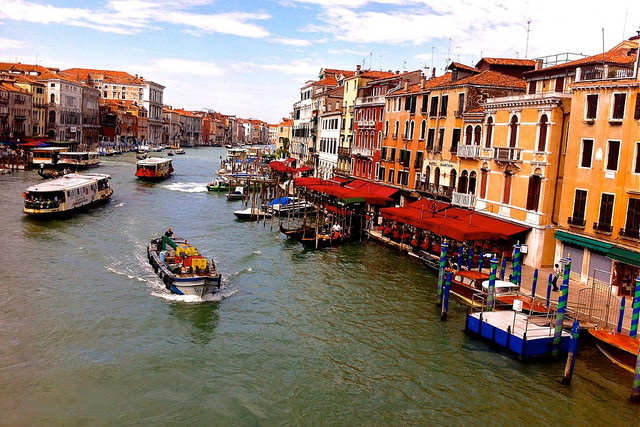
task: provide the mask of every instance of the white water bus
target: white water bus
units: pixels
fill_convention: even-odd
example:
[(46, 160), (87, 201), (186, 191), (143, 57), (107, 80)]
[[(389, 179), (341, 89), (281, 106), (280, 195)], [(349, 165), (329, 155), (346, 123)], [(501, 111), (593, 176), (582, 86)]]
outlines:
[(70, 166), (76, 169), (87, 168), (96, 166), (100, 163), (99, 152), (61, 152), (61, 158), (59, 164), (66, 166)]

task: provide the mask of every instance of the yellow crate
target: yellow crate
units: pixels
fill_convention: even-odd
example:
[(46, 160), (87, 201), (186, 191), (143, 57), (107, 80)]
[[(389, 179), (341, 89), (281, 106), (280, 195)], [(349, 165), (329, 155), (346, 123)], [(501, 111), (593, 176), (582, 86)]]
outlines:
[(192, 261), (192, 266), (195, 270), (197, 268), (202, 271), (206, 269), (207, 267), (207, 259), (205, 258), (193, 258)]

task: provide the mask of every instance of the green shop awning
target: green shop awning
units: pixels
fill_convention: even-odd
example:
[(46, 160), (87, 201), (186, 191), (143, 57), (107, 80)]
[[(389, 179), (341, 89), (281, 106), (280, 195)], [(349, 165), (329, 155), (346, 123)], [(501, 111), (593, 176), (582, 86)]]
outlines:
[(631, 251), (626, 249), (613, 246), (607, 254), (608, 257), (628, 264), (633, 265), (640, 267), (640, 253)]
[(558, 230), (555, 234), (555, 238), (564, 242), (575, 246), (584, 247), (606, 254), (608, 253), (614, 244), (602, 242), (597, 240), (582, 236), (568, 233), (563, 231)]

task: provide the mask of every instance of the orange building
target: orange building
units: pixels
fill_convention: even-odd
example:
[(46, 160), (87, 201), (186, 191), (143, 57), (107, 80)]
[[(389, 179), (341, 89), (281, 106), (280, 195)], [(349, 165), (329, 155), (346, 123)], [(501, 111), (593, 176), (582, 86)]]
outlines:
[(556, 258), (571, 256), (572, 276), (584, 283), (592, 281), (612, 284), (613, 292), (621, 295), (630, 293), (640, 272), (640, 109), (638, 65), (638, 43), (640, 36), (636, 36), (619, 44), (607, 52), (569, 63), (575, 68), (575, 78), (571, 86), (573, 97), (570, 117), (571, 121), (566, 148), (566, 159), (558, 219)]

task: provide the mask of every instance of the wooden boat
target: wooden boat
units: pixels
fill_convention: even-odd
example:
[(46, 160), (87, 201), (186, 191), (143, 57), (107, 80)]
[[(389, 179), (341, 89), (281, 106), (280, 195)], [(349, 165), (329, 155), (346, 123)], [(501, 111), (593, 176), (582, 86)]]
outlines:
[(75, 170), (80, 169), (98, 166), (100, 162), (99, 153), (97, 152), (62, 152), (59, 164), (64, 166), (71, 167)]
[(336, 237), (332, 236), (331, 233), (319, 232), (317, 240), (313, 231), (310, 235), (300, 238), (300, 242), (305, 246), (311, 248), (322, 248), (338, 244), (347, 242), (352, 240), (352, 236), (343, 234)]
[(246, 220), (257, 220), (267, 218), (271, 218), (272, 214), (263, 210), (260, 208), (252, 208), (250, 207), (243, 210), (234, 211), (234, 215), (239, 219)]
[(38, 174), (44, 179), (53, 179), (60, 178), (65, 175), (64, 171), (62, 171), (51, 169), (46, 169), (42, 167), (38, 169)]
[[(476, 271), (458, 271), (453, 274), (451, 283), (450, 292), (469, 305), (477, 305), (481, 300), (483, 305), (487, 298), (487, 290), (489, 275)], [(496, 280), (495, 285), (496, 302), (499, 294), (512, 293), (518, 290), (519, 286), (507, 281)]]
[(588, 329), (589, 334), (597, 340), (597, 346), (602, 353), (611, 361), (622, 368), (631, 372), (635, 372), (637, 356), (640, 348), (640, 339), (612, 331), (594, 328)]
[(229, 182), (225, 180), (221, 179), (215, 179), (206, 186), (208, 191), (215, 192), (228, 192), (229, 190)]
[(147, 249), (148, 259), (155, 272), (162, 280), (168, 290), (179, 295), (194, 295), (202, 298), (207, 295), (213, 294), (221, 288), (221, 275), (217, 270), (213, 260), (209, 261), (199, 253), (197, 249), (182, 238), (170, 238), (165, 235), (151, 240)]
[(170, 151), (166, 154), (169, 156), (174, 156), (174, 153), (171, 151)]
[(279, 231), (285, 235), (288, 239), (301, 240), (304, 236), (309, 235), (314, 235), (314, 229), (307, 225), (303, 224), (302, 226), (293, 228), (292, 229), (288, 229), (281, 223), (279, 227)]
[(110, 183), (111, 175), (103, 174), (68, 174), (60, 178), (29, 187), (23, 195), (25, 197), (24, 208), (25, 213), (32, 216), (42, 217), (63, 215), (98, 205), (109, 200), (113, 192)]
[(298, 217), (315, 211), (315, 206), (305, 200), (301, 200), (296, 197), (280, 197), (269, 202), (269, 210), (273, 212), (274, 215), (283, 217), (286, 216)]
[(136, 177), (141, 180), (146, 181), (159, 181), (168, 178), (174, 171), (171, 160), (158, 157), (152, 157), (147, 159), (139, 160), (137, 163)]
[(234, 191), (230, 192), (227, 196), (227, 200), (231, 201), (236, 200), (240, 200), (244, 199), (245, 195), (244, 191), (244, 187), (240, 186), (236, 186)]
[(181, 155), (186, 153), (184, 149), (183, 148), (179, 148), (175, 150), (175, 154), (177, 155)]

